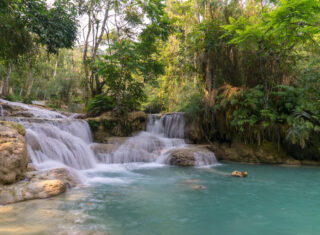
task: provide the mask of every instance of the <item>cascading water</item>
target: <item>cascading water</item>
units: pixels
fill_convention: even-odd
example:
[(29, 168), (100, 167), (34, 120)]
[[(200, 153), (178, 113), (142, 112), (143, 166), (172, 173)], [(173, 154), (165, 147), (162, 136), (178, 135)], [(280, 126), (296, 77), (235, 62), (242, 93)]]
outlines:
[[(93, 150), (95, 145), (100, 145), (93, 143), (91, 131), (86, 121), (77, 119), (74, 119), (75, 115), (68, 117), (60, 113), (32, 106), (19, 103), (0, 100), (0, 102), (21, 108), (25, 117), (2, 117), (2, 119), (21, 123), (26, 129), (26, 139), (28, 151), (31, 160), (37, 168), (53, 168), (65, 166), (80, 170), (89, 169), (94, 169), (102, 165), (111, 164), (136, 163), (141, 162), (148, 163), (153, 162), (161, 164), (167, 163), (170, 151), (177, 148), (187, 148), (188, 146), (184, 140), (184, 130), (185, 122), (183, 113), (158, 114), (148, 115), (146, 131), (142, 131), (136, 136), (128, 138), (124, 143), (117, 145), (115, 151), (101, 151), (96, 154)], [(209, 164), (216, 163), (214, 154), (207, 156), (202, 156), (209, 154), (200, 152), (193, 154), (198, 166)]]
[(15, 102), (11, 102), (0, 100), (1, 102), (17, 108), (18, 107), (22, 109), (21, 113), (28, 117), (2, 117), (4, 120), (17, 122), (23, 125), (26, 130), (25, 140), (26, 138), (28, 152), (30, 159), (37, 168), (53, 168), (61, 166), (65, 166), (77, 169), (87, 169), (96, 167), (95, 156), (89, 145), (92, 141), (92, 137), (90, 129), (86, 121), (68, 118), (64, 115), (57, 112), (39, 108), (32, 106)]
[[(188, 148), (188, 146), (184, 140), (185, 121), (183, 113), (172, 113), (168, 114), (152, 114), (148, 115), (146, 130), (141, 132), (137, 135), (130, 138), (124, 143), (113, 153), (98, 153), (100, 163), (120, 163), (143, 162), (155, 162), (163, 164), (169, 163), (169, 156), (172, 150), (179, 149)], [(199, 150), (194, 153), (194, 158), (197, 166), (211, 165), (217, 163), (215, 156), (212, 152)]]
[(61, 163), (67, 166), (77, 169), (87, 169), (95, 167), (95, 156), (89, 145), (91, 142), (90, 130), (87, 123), (82, 120), (65, 120), (63, 121), (52, 121), (41, 123), (29, 123), (21, 122), (25, 127), (27, 131), (26, 138), (30, 158), (35, 165), (39, 165), (48, 161), (53, 161), (57, 163)]
[(183, 139), (184, 137), (184, 132), (185, 122), (183, 113), (172, 113), (168, 114), (165, 114), (161, 115), (157, 114), (151, 114), (148, 116), (147, 131), (157, 135), (159, 135), (170, 138), (178, 138)]
[(4, 113), (2, 105), (0, 105), (0, 115), (1, 117), (4, 116)]

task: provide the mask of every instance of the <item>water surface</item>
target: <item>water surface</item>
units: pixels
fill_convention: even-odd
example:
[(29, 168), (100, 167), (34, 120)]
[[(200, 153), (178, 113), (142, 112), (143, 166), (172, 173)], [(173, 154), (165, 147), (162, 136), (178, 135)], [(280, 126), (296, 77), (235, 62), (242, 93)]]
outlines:
[[(105, 231), (113, 235), (200, 235), (224, 234), (267, 235), (320, 234), (320, 172), (318, 167), (288, 167), (263, 165), (225, 164), (210, 168), (182, 168), (151, 164), (102, 165), (97, 169), (84, 172), (90, 180), (87, 185), (70, 191), (63, 195), (50, 199), (29, 201), (0, 207), (0, 234), (56, 234), (60, 231), (85, 230)], [(250, 175), (246, 178), (234, 178), (226, 175), (234, 170), (247, 170)], [(192, 185), (202, 185), (207, 188), (203, 190), (193, 189)]]

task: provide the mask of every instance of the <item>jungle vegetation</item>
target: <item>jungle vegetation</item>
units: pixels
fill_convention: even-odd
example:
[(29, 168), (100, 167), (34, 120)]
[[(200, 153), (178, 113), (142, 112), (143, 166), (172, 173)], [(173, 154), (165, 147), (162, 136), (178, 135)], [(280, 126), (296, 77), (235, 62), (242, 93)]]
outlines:
[[(32, 100), (47, 100), (52, 107), (77, 110), (82, 106), (89, 115), (98, 115), (106, 111), (114, 111), (120, 114), (134, 110), (143, 110), (150, 113), (182, 111), (187, 113), (190, 122), (197, 125), (199, 136), (196, 141), (219, 141), (230, 142), (235, 136), (245, 142), (259, 145), (264, 141), (271, 141), (292, 150), (314, 149), (319, 151), (320, 116), (320, 0), (166, 0), (75, 0), (71, 1), (57, 0), (49, 4), (43, 0), (0, 0), (0, 60), (1, 96), (7, 99), (28, 102)], [(310, 152), (310, 158), (318, 158)]]

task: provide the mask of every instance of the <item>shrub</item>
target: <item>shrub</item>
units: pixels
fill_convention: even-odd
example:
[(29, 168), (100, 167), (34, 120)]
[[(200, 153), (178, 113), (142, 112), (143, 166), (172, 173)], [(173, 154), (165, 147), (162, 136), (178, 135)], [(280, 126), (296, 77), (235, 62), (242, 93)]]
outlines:
[(103, 113), (104, 112), (113, 110), (115, 107), (115, 101), (112, 97), (102, 94), (96, 96), (90, 100), (86, 108), (89, 116), (97, 116)]

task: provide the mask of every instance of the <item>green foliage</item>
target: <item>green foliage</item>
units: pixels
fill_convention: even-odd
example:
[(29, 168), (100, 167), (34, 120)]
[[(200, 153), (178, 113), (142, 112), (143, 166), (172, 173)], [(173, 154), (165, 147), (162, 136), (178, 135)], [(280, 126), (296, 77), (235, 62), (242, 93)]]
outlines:
[(204, 101), (203, 97), (199, 94), (193, 94), (188, 98), (184, 104), (184, 106), (178, 111), (184, 112), (192, 119), (194, 119), (204, 111), (203, 106), (204, 108)]
[(77, 23), (76, 14), (73, 6), (70, 6), (62, 1), (55, 1), (52, 8), (48, 9), (45, 2), (40, 0), (34, 1), (28, 1), (26, 5), (26, 13), (27, 28), (30, 32), (34, 33), (38, 36), (38, 40), (42, 45), (46, 47), (49, 53), (57, 53), (59, 48), (71, 48), (77, 36)]
[(39, 42), (46, 47), (49, 53), (57, 53), (59, 48), (71, 48), (76, 38), (77, 30), (77, 24), (76, 15), (73, 8), (61, 1), (55, 1), (52, 8), (47, 7), (46, 1), (42, 0), (28, 0), (24, 1), (14, 0), (1, 0), (0, 5), (0, 58), (7, 59), (16, 59), (20, 56), (30, 51), (33, 47), (34, 42)]
[(275, 126), (279, 129), (281, 125), (287, 126), (287, 129), (285, 138), (293, 144), (299, 144), (303, 149), (312, 135), (320, 131), (320, 96), (318, 90), (320, 83), (320, 74), (313, 71), (308, 71), (292, 86), (281, 85), (274, 87), (274, 91), (270, 92), (267, 97), (264, 88), (262, 85), (249, 89), (243, 91), (229, 97), (225, 97), (222, 92), (218, 97), (216, 105), (214, 107), (215, 114), (221, 112), (230, 114), (227, 118), (230, 123), (236, 130), (250, 135), (248, 131), (253, 129), (263, 131)]
[(31, 104), (33, 99), (33, 97), (29, 96), (28, 97), (24, 97), (22, 101), (23, 103), (27, 104)]
[(100, 125), (100, 123), (98, 122), (92, 121), (94, 120), (89, 120), (88, 123), (92, 131), (97, 131)]
[(109, 131), (113, 129), (117, 124), (117, 122), (115, 121), (109, 121), (105, 119), (104, 121), (103, 119), (103, 126), (105, 131)]
[(103, 113), (104, 112), (113, 110), (115, 107), (115, 102), (114, 98), (111, 97), (106, 95), (100, 94), (91, 99), (88, 104), (86, 108), (89, 116), (97, 116)]

